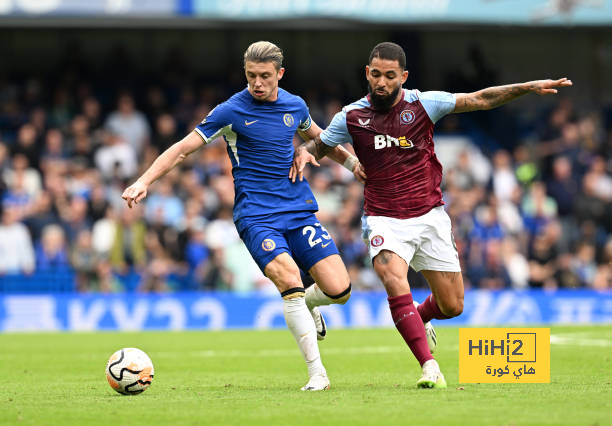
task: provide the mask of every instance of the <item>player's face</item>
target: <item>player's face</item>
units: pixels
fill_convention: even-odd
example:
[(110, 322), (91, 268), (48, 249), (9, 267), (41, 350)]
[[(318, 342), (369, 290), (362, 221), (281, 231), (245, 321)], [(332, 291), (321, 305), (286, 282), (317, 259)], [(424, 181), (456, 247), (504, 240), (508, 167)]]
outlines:
[(396, 104), (401, 97), (399, 91), (408, 76), (408, 71), (401, 68), (398, 61), (378, 58), (373, 58), (370, 64), (366, 68), (366, 75), (372, 100), (373, 106), (379, 105), (383, 109), (387, 109)]
[(278, 82), (282, 77), (284, 73), (284, 67), (277, 71), (277, 70), (273, 62), (255, 62), (247, 61), (245, 65), (245, 73), (248, 84), (248, 89), (250, 93), (256, 100), (263, 101), (267, 101), (271, 102), (276, 100), (278, 96)]

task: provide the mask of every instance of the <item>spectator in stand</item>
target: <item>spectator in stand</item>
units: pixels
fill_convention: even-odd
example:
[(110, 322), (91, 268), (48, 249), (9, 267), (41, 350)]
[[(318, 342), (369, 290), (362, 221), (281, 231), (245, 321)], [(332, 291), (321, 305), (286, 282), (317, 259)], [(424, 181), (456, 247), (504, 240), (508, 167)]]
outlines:
[(595, 279), (597, 271), (597, 266), (595, 262), (595, 247), (591, 244), (587, 242), (580, 242), (576, 250), (576, 254), (573, 258), (570, 265), (571, 269), (580, 281), (580, 285), (584, 287), (591, 286)]
[(36, 248), (36, 266), (37, 272), (52, 274), (68, 274), (72, 269), (69, 262), (69, 256), (67, 251), (65, 234), (61, 226), (55, 224), (51, 224), (44, 227), (42, 231), (42, 236), (40, 242)]
[(94, 168), (94, 146), (98, 142), (92, 137), (88, 120), (84, 115), (78, 115), (71, 121), (71, 130), (70, 134), (71, 138), (68, 142), (68, 148), (70, 152), (70, 162), (75, 161), (85, 165), (89, 169)]
[(103, 119), (101, 111), (101, 106), (99, 101), (94, 97), (90, 96), (85, 99), (82, 104), (82, 113), (87, 121), (89, 129), (92, 135), (96, 135), (100, 132), (103, 127)]
[(504, 265), (505, 273), (508, 277), (511, 288), (516, 289), (524, 289), (528, 286), (529, 272), (529, 264), (526, 258), (519, 250), (518, 242), (513, 237), (505, 237), (502, 243), (501, 254)]
[(493, 161), (493, 167), (492, 182), (493, 192), (496, 198), (501, 202), (511, 200), (518, 189), (518, 183), (512, 167), (512, 160), (508, 152), (504, 150), (499, 150), (494, 154)]
[(561, 233), (561, 228), (557, 222), (551, 222), (541, 230), (532, 240), (529, 250), (529, 285), (533, 288), (545, 288), (551, 290), (556, 289), (558, 285), (555, 279), (556, 260), (559, 254), (558, 245)]
[(111, 133), (116, 135), (133, 149), (137, 156), (143, 153), (144, 147), (149, 144), (150, 132), (149, 125), (145, 117), (141, 112), (136, 110), (134, 100), (131, 94), (127, 93), (123, 93), (119, 95), (117, 102), (117, 110), (111, 113), (107, 119), (105, 125), (106, 129)]
[(77, 290), (81, 292), (87, 292), (93, 289), (91, 283), (97, 278), (97, 265), (102, 261), (95, 251), (92, 242), (92, 233), (88, 230), (82, 230), (77, 236), (70, 254), (70, 262), (76, 273), (75, 277)]
[(173, 116), (167, 113), (163, 113), (158, 116), (156, 120), (155, 131), (153, 139), (153, 145), (157, 150), (159, 152), (163, 152), (178, 140), (177, 131), (177, 123)]
[(110, 254), (110, 260), (114, 270), (120, 273), (128, 273), (132, 270), (142, 271), (146, 265), (147, 257), (145, 244), (146, 226), (145, 222), (141, 219), (142, 213), (140, 208), (131, 209), (124, 207), (120, 214), (120, 218), (115, 228), (115, 235)]
[(32, 237), (33, 241), (39, 241), (42, 235), (42, 230), (48, 225), (62, 223), (59, 216), (54, 208), (51, 194), (47, 191), (42, 191), (33, 201), (32, 206), (24, 222), (28, 228)]
[[(24, 190), (31, 198), (36, 197), (42, 189), (41, 176), (38, 170), (32, 167), (30, 167), (28, 157), (21, 153), (17, 153), (12, 156), (11, 167), (9, 167), (8, 160), (0, 170), (5, 170), (2, 174), (5, 183), (8, 187), (12, 187), (16, 179), (20, 179)], [(0, 151), (0, 166), (2, 166), (2, 156)]]
[(66, 150), (64, 144), (64, 137), (61, 131), (57, 128), (53, 128), (48, 130), (45, 136), (45, 145), (42, 151), (40, 161), (41, 168), (45, 170), (50, 167), (54, 166), (56, 168), (65, 168), (68, 159)]
[(39, 160), (41, 152), (39, 146), (39, 139), (42, 135), (37, 134), (36, 128), (32, 124), (26, 123), (21, 126), (18, 132), (16, 145), (12, 146), (12, 155), (23, 154), (28, 160), (29, 165), (37, 169), (39, 168)]
[(572, 164), (566, 156), (558, 156), (553, 163), (553, 174), (552, 179), (548, 181), (547, 188), (547, 193), (556, 201), (559, 216), (563, 218), (569, 216), (573, 211), (578, 189), (578, 185), (573, 177), (572, 168)]
[(523, 217), (526, 228), (531, 235), (536, 235), (553, 219), (557, 218), (557, 205), (553, 198), (546, 195), (546, 190), (542, 181), (532, 182), (529, 193), (523, 198), (522, 207)]
[(173, 189), (173, 177), (177, 173), (172, 173), (160, 179), (152, 189), (145, 207), (145, 216), (148, 223), (157, 223), (176, 228), (178, 228), (184, 216), (184, 203), (175, 193)]
[(68, 204), (61, 213), (63, 223), (63, 227), (65, 230), (67, 239), (72, 243), (76, 240), (77, 235), (81, 232), (86, 230), (90, 230), (92, 226), (91, 220), (88, 214), (88, 204), (86, 199), (81, 196), (78, 195), (70, 197)]
[(97, 168), (101, 173), (104, 180), (109, 181), (115, 179), (119, 179), (123, 180), (128, 179), (135, 175), (138, 170), (138, 166), (137, 155), (133, 148), (125, 142), (118, 134), (110, 133), (106, 133), (103, 138), (104, 144), (96, 152), (94, 156), (94, 161)]
[(35, 263), (35, 256), (32, 241), (29, 233), (26, 227), (18, 221), (19, 215), (18, 207), (9, 204), (0, 207), (2, 210), (2, 219), (0, 223), (0, 276), (4, 274), (30, 274), (34, 271)]

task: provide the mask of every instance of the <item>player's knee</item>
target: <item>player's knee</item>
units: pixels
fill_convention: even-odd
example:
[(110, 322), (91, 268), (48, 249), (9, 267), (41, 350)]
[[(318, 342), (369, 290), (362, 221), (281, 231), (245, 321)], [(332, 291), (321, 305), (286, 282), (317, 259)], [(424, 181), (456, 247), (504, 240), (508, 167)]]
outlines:
[(305, 293), (305, 291), (303, 287), (294, 287), (281, 292), (281, 297), (286, 300), (294, 299), (300, 297), (304, 297)]
[(440, 310), (441, 310), (443, 314), (451, 318), (456, 317), (462, 314), (464, 306), (464, 302), (462, 298), (459, 298), (449, 303), (445, 303), (444, 306), (440, 306)]
[(334, 304), (340, 304), (342, 305), (346, 303), (349, 299), (351, 294), (352, 288), (350, 283), (349, 283), (347, 288), (343, 291), (340, 293), (336, 295), (332, 295), (326, 294), (330, 299), (332, 299)]
[(265, 275), (272, 280), (279, 290), (282, 292), (286, 290), (298, 287), (302, 288), (303, 287), (298, 267), (297, 266), (287, 265), (277, 262), (271, 263), (266, 266), (265, 271)]

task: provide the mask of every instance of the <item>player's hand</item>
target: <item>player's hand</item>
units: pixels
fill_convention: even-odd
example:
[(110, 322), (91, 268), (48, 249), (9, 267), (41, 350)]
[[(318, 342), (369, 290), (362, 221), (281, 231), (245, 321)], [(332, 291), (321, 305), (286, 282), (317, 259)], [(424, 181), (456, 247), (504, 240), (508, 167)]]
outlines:
[(298, 177), (301, 182), (303, 179), (303, 171), (306, 165), (306, 164), (310, 163), (315, 166), (319, 167), (320, 165), (317, 161), (315, 157), (307, 151), (305, 147), (300, 147), (295, 151), (293, 163), (289, 173), (289, 177), (293, 183)]
[(129, 208), (132, 208), (132, 203), (136, 204), (140, 201), (146, 197), (148, 185), (145, 184), (137, 180), (136, 182), (124, 190), (122, 197), (127, 203)]
[(358, 181), (364, 185), (367, 178), (367, 177), (363, 168), (363, 167), (359, 161), (355, 166), (353, 170), (353, 173), (357, 181)]
[(573, 85), (572, 81), (566, 78), (562, 78), (557, 80), (539, 80), (531, 82), (532, 83), (531, 90), (532, 91), (540, 95), (552, 94), (556, 94), (558, 92), (557, 88), (568, 87)]

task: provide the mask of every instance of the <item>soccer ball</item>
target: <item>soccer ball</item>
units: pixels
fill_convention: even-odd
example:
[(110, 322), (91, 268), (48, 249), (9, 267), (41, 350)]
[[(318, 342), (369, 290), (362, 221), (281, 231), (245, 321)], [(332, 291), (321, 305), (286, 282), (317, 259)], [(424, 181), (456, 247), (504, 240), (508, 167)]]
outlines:
[(108, 361), (106, 368), (106, 376), (109, 383), (112, 388), (119, 393), (126, 395), (132, 395), (141, 393), (151, 385), (154, 375), (154, 368), (152, 362), (146, 353), (136, 348), (123, 348), (114, 353)]

